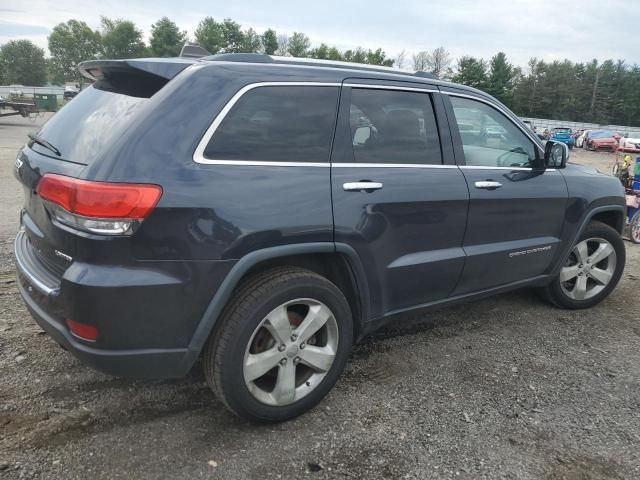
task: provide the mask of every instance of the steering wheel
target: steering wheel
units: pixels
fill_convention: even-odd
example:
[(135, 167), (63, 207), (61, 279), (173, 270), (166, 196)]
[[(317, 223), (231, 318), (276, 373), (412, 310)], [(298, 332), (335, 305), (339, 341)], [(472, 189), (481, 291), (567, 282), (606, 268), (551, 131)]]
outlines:
[(521, 147), (516, 147), (500, 155), (497, 159), (497, 166), (506, 167), (521, 167), (524, 165), (520, 162), (516, 162), (510, 161), (510, 157), (513, 157), (513, 154), (519, 154), (518, 157), (522, 155), (528, 155), (526, 151)]

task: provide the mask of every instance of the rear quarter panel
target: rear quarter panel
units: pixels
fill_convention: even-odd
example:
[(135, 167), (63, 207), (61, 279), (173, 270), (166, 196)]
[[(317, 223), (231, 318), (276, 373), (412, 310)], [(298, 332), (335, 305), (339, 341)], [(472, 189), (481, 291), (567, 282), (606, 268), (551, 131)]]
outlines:
[[(97, 180), (120, 181), (137, 181), (159, 184), (163, 189), (163, 195), (156, 209), (132, 240), (132, 254), (137, 259), (172, 260), (206, 260), (237, 259), (255, 249), (293, 243), (333, 241), (329, 168), (228, 165), (202, 165), (194, 162), (193, 155), (200, 140), (216, 116), (238, 90), (249, 83), (289, 80), (276, 70), (223, 64), (217, 65), (194, 66), (185, 70), (154, 96), (136, 125), (115, 144), (108, 161), (97, 162), (86, 169), (86, 176)], [(336, 81), (336, 73), (330, 79), (325, 72), (300, 70), (295, 81)]]

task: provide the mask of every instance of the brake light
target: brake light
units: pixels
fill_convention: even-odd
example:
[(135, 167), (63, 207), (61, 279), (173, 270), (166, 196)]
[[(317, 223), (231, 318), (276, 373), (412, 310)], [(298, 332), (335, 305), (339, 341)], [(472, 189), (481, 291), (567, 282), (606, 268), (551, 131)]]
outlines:
[(159, 185), (98, 182), (83, 180), (56, 174), (45, 174), (38, 184), (37, 191), (55, 220), (64, 225), (93, 233), (108, 235), (131, 234), (154, 209), (162, 194), (162, 189)]

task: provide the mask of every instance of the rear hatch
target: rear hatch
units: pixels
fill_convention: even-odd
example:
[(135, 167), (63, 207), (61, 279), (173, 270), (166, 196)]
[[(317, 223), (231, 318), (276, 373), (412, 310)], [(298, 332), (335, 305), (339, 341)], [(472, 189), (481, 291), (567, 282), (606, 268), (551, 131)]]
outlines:
[(45, 124), (37, 134), (38, 142), (32, 140), (20, 151), (16, 160), (16, 176), (23, 185), (25, 201), (21, 216), (23, 231), (16, 245), (24, 250), (25, 257), (36, 258), (35, 267), (43, 268), (42, 275), (59, 279), (76, 255), (78, 232), (53, 224), (51, 217), (37, 191), (38, 183), (45, 174), (57, 174), (81, 179), (87, 167), (101, 161), (110, 148), (128, 129), (132, 128), (144, 107), (150, 100), (168, 81), (195, 61), (182, 59), (153, 59), (149, 60), (87, 62), (80, 67), (84, 75), (95, 80), (95, 84), (87, 88), (68, 103)]

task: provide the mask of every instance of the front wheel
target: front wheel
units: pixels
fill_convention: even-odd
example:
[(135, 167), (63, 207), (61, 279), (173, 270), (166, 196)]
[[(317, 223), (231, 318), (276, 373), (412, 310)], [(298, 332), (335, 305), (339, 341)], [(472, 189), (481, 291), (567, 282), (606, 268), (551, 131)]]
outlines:
[(600, 222), (594, 221), (587, 227), (578, 240), (557, 277), (544, 290), (546, 298), (559, 307), (571, 309), (579, 309), (592, 307), (607, 297), (617, 284), (623, 272), (626, 255), (624, 244), (618, 232), (609, 226)]
[(216, 394), (233, 413), (248, 419), (264, 422), (284, 421), (299, 415), (315, 406), (332, 388), (345, 366), (352, 345), (353, 328), (350, 308), (342, 292), (326, 278), (307, 270), (287, 267), (270, 270), (251, 278), (240, 288), (220, 319), (214, 335), (210, 339), (204, 352), (204, 368), (207, 381)]
[(633, 216), (630, 222), (630, 237), (633, 243), (640, 244), (640, 210), (638, 210)]

